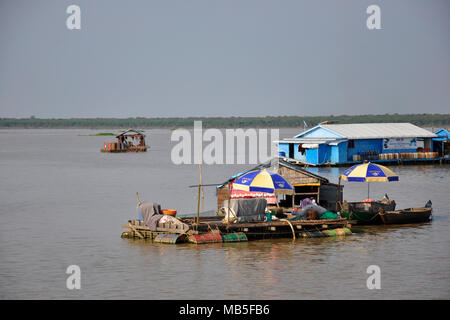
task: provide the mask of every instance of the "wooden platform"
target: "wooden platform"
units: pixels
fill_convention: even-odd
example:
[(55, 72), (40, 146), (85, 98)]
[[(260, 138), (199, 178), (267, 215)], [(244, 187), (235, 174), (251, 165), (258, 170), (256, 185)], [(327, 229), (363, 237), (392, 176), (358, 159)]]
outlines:
[(100, 149), (101, 152), (108, 153), (117, 153), (136, 152), (146, 152), (148, 148), (151, 148), (148, 146), (131, 146), (133, 147), (128, 147), (125, 149), (110, 150)]
[(208, 232), (208, 230), (218, 230), (222, 233), (239, 232), (245, 233), (248, 239), (251, 240), (282, 237), (293, 238), (294, 234), (297, 238), (300, 232), (307, 231), (321, 231), (329, 229), (342, 228), (351, 228), (351, 223), (345, 219), (321, 220), (301, 220), (295, 221), (283, 220), (279, 220), (268, 222), (236, 223), (231, 223), (229, 224), (223, 223), (219, 220), (213, 218), (211, 219), (201, 219), (198, 227), (193, 220), (189, 221), (193, 229), (199, 232)]
[(319, 232), (335, 229), (344, 228), (350, 229), (352, 222), (345, 219), (321, 220), (300, 220), (296, 221), (280, 220), (268, 222), (238, 223), (234, 223), (226, 224), (221, 221), (222, 217), (202, 217), (198, 226), (195, 222), (195, 218), (183, 218), (179, 219), (185, 224), (170, 224), (172, 223), (161, 224), (157, 227), (156, 231), (152, 231), (139, 220), (131, 220), (126, 224), (121, 226), (128, 230), (121, 235), (125, 238), (134, 238), (154, 240), (158, 235), (165, 234), (171, 234), (179, 236), (174, 239), (172, 243), (176, 243), (177, 239), (182, 242), (187, 239), (192, 235), (202, 235), (211, 233), (224, 235), (236, 233), (244, 233), (249, 240), (253, 240), (271, 238), (293, 238), (306, 237), (304, 233)]

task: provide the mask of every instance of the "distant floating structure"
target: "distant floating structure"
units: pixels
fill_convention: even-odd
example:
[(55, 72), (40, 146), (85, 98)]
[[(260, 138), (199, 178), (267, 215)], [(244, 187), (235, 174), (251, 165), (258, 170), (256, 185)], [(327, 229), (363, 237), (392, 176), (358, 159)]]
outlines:
[(105, 142), (104, 147), (101, 152), (113, 153), (130, 152), (146, 152), (149, 147), (145, 143), (145, 135), (137, 130), (129, 129), (116, 136), (118, 142), (109, 143)]

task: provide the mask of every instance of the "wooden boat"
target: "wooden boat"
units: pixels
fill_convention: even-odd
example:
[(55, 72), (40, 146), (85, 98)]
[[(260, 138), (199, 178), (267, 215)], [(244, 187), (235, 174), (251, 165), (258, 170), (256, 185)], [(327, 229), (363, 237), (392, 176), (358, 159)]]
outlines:
[(393, 211), (386, 211), (380, 210), (379, 214), (384, 224), (403, 224), (416, 223), (427, 222), (431, 220), (432, 207), (422, 207), (420, 208), (411, 208)]
[(391, 211), (395, 210), (396, 204), (394, 200), (390, 200), (385, 202), (380, 201), (366, 202), (350, 202), (344, 201), (344, 202), (341, 208), (342, 209), (341, 216), (351, 221), (354, 221), (358, 224), (364, 225), (381, 224), (383, 223), (379, 214), (380, 208), (384, 211)]

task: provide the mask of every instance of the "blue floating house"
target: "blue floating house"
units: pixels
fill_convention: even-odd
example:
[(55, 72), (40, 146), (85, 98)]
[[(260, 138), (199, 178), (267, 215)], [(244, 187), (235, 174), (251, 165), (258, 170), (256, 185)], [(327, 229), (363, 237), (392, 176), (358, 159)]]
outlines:
[(320, 124), (293, 137), (277, 141), (280, 156), (296, 160), (311, 165), (334, 165), (359, 163), (366, 160), (374, 162), (435, 160), (440, 156), (433, 149), (433, 138), (439, 138), (437, 134), (409, 123), (367, 123), (363, 124)]
[(448, 159), (450, 156), (450, 133), (448, 129), (446, 128), (442, 128), (434, 132), (437, 136), (437, 137), (432, 139), (433, 141), (433, 151), (438, 152), (440, 156), (444, 157)]

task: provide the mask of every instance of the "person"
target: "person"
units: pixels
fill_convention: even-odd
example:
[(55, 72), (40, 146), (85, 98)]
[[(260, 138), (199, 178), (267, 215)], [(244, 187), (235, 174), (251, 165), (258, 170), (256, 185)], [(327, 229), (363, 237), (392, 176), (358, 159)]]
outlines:
[(120, 151), (121, 150), (125, 149), (124, 148), (124, 144), (123, 142), (124, 138), (123, 136), (119, 136)]
[(387, 194), (385, 194), (381, 200), (381, 202), (385, 203), (389, 203), (390, 200)]

